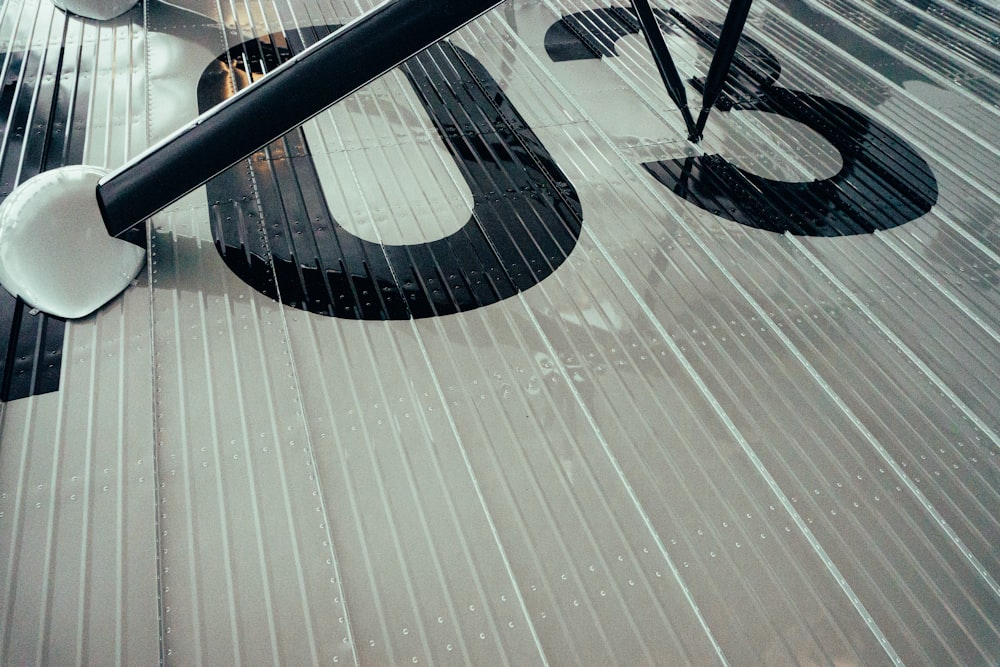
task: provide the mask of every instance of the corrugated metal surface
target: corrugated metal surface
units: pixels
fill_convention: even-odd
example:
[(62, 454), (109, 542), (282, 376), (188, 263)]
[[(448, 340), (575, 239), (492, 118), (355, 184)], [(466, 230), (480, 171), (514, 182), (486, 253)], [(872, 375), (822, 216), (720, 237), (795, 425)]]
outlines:
[[(13, 377), (11, 385), (32, 396), (5, 402), (0, 415), (0, 559), (3, 581), (0, 608), (3, 664), (132, 663), (154, 661), (158, 653), (155, 496), (156, 479), (151, 405), (149, 292), (144, 277), (127, 294), (93, 316), (65, 324), (52, 319), (36, 330), (62, 329), (61, 350), (19, 350), (23, 375), (36, 377), (53, 371), (58, 381), (48, 385)], [(3, 60), (3, 193), (38, 171), (72, 162), (114, 166), (144, 147), (146, 116), (145, 36), (140, 24), (122, 20), (102, 26), (71, 20), (46, 2), (5, 2), (0, 13)], [(24, 319), (45, 318), (25, 311)]]
[[(152, 219), (147, 270), (123, 295), (87, 319), (64, 323), (24, 310), (3, 367), (13, 393), (0, 412), (0, 663), (242, 663), (995, 664), (1000, 658), (1000, 527), (996, 518), (1000, 488), (1000, 239), (997, 235), (1000, 161), (1000, 11), (978, 1), (757, 1), (745, 33), (754, 40), (733, 94), (759, 110), (714, 111), (702, 146), (690, 144), (628, 11), (592, 2), (512, 0), (419, 57)], [(115, 166), (368, 6), (333, 1), (147, 4), (108, 24), (69, 18), (42, 0), (5, 0), (0, 15), (3, 62), (3, 193), (38, 170), (73, 162)], [(701, 35), (724, 17), (724, 3), (657, 4), (667, 44), (685, 78), (702, 75), (712, 54)]]

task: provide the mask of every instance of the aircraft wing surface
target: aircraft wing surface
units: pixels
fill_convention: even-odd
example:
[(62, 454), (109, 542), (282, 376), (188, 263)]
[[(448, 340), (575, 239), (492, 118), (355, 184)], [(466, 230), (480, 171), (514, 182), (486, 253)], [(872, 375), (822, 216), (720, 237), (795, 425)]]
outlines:
[[(124, 293), (85, 319), (62, 321), (0, 294), (0, 364), (0, 664), (609, 664), (996, 665), (1000, 658), (1000, 10), (985, 0), (760, 0), (752, 7), (730, 80), (699, 144), (692, 143), (660, 80), (629, 4), (580, 0), (510, 0), (171, 205), (129, 237), (147, 250), (146, 267)], [(35, 173), (73, 163), (117, 167), (373, 6), (340, 0), (144, 1), (120, 18), (98, 23), (66, 14), (46, 0), (3, 0), (0, 6), (0, 198)], [(725, 10), (725, 2), (657, 1), (651, 6), (695, 108)]]

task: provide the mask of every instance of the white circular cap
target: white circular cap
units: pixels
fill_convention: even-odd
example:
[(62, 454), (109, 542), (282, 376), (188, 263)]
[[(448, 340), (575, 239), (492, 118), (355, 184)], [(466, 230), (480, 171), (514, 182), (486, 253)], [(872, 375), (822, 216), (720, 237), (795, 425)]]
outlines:
[(127, 12), (138, 3), (138, 0), (53, 0), (53, 4), (64, 10), (86, 18), (101, 20), (109, 20)]
[(97, 202), (96, 187), (106, 170), (89, 166), (68, 166), (44, 172), (19, 185), (0, 205), (0, 283), (12, 294), (20, 297), (31, 306), (58, 317), (77, 318), (91, 313), (127, 288), (144, 265), (145, 251), (133, 244), (110, 236), (106, 228)]

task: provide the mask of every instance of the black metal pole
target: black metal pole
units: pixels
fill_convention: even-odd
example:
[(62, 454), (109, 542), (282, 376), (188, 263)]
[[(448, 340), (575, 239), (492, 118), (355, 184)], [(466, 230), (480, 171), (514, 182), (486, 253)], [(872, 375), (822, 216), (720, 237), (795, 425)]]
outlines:
[(720, 34), (719, 41), (711, 62), (703, 91), (702, 108), (696, 125), (689, 138), (696, 143), (701, 137), (711, 109), (718, 98), (729, 72), (753, 0), (732, 0)]
[(651, 10), (647, 0), (631, 0), (639, 20), (642, 31), (652, 54), (656, 66), (669, 95), (681, 112), (687, 129), (690, 135), (694, 133), (695, 125), (688, 104), (684, 86), (674, 62), (665, 43), (654, 15)]
[(202, 184), (406, 60), (503, 2), (503, 0), (388, 0), (317, 43), (102, 179), (97, 187), (97, 199), (109, 234), (119, 236)]

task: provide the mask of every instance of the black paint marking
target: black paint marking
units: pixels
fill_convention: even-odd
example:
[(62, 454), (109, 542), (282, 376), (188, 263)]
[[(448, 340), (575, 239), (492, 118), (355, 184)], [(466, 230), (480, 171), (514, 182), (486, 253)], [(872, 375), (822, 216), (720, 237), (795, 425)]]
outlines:
[[(409, 245), (383, 245), (360, 238), (339, 225), (329, 213), (303, 131), (297, 129), (208, 183), (213, 233), (218, 251), (232, 271), (253, 288), (288, 305), (316, 313), (353, 319), (405, 319), (447, 315), (493, 304), (536, 285), (558, 268), (577, 244), (583, 214), (574, 188), (485, 67), (472, 55), (443, 41), (400, 66), (473, 194), (473, 214), (460, 230), (440, 240)], [(206, 110), (304, 48), (297, 35), (276, 35), (243, 43), (221, 56), (202, 74), (198, 90), (199, 109)], [(300, 32), (317, 39), (337, 27), (327, 26)]]
[[(0, 79), (0, 135), (3, 141), (3, 159), (0, 163), (0, 201), (7, 197), (18, 183), (50, 169), (82, 163), (92, 78), (97, 75), (95, 64), (97, 44), (91, 40), (81, 47), (67, 50), (55, 43), (25, 52), (0, 53), (0, 63), (6, 63)], [(34, 312), (5, 290), (0, 289), (0, 401), (8, 401), (56, 391), (60, 380), (65, 321), (44, 313)], [(55, 11), (51, 17), (58, 22), (53, 31), (62, 30), (60, 44), (65, 44), (69, 29), (83, 32), (83, 23), (67, 19), (63, 12)], [(123, 239), (145, 247), (145, 231), (141, 228)], [(28, 41), (25, 34), (11, 42)], [(21, 30), (32, 29), (29, 21)]]
[[(919, 218), (931, 210), (938, 198), (937, 182), (929, 165), (904, 139), (864, 114), (842, 104), (804, 92), (788, 90), (774, 85), (780, 73), (780, 63), (764, 46), (744, 35), (728, 80), (715, 106), (722, 111), (754, 111), (774, 113), (803, 124), (825, 137), (840, 153), (843, 167), (831, 178), (809, 182), (781, 182), (746, 172), (716, 154), (644, 163), (648, 172), (678, 196), (718, 216), (755, 228), (773, 232), (832, 237), (865, 233), (893, 228)], [(551, 26), (544, 38), (548, 54), (556, 61), (615, 56), (615, 42), (626, 35), (639, 33), (638, 24), (631, 11), (620, 7), (587, 11), (566, 16)], [(668, 14), (710, 49), (716, 48), (719, 24), (671, 10), (660, 15), (665, 22)], [(705, 81), (698, 79), (691, 82), (700, 90)]]
[[(546, 32), (544, 42), (547, 54), (554, 62), (617, 57), (617, 43), (622, 37), (641, 34), (640, 24), (632, 8), (613, 7), (583, 11), (568, 15), (551, 25)], [(723, 110), (738, 101), (754, 97), (766, 86), (775, 82), (780, 74), (780, 66), (776, 57), (759, 42), (744, 34), (741, 39), (731, 70), (716, 107)], [(657, 10), (653, 11), (668, 33), (683, 27), (713, 51), (716, 47), (722, 24), (698, 17), (687, 17), (674, 10)], [(703, 79), (694, 80), (695, 88), (702, 89)]]
[(2, 382), (0, 389), (0, 400), (5, 401), (56, 391), (59, 385), (65, 324), (64, 320), (28, 310), (20, 299), (16, 299), (4, 292), (0, 302), (0, 325), (9, 333), (4, 340)]

